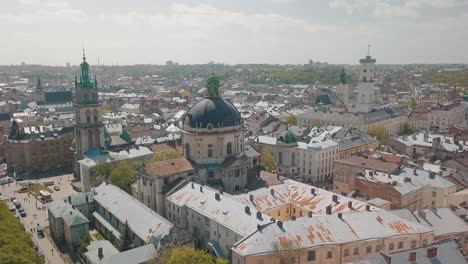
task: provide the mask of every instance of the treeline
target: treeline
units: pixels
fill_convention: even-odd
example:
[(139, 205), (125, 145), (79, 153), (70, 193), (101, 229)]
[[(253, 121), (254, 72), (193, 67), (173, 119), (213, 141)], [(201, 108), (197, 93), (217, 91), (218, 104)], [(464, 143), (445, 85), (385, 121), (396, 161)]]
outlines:
[(17, 264), (40, 264), (44, 263), (43, 258), (39, 256), (34, 249), (34, 245), (30, 234), (25, 231), (23, 226), (19, 220), (10, 212), (5, 202), (0, 201), (0, 263)]

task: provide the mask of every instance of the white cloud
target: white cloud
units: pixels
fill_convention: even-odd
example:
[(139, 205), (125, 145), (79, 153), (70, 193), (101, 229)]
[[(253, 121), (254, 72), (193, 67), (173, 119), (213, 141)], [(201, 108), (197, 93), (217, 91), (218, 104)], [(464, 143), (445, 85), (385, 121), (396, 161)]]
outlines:
[(249, 14), (247, 13), (222, 10), (209, 5), (196, 5), (174, 4), (170, 6), (168, 12), (152, 14), (147, 14), (132, 12), (121, 14), (103, 14), (100, 16), (102, 20), (124, 25), (133, 25), (138, 24), (150, 26), (156, 31), (175, 37), (182, 37), (187, 36), (204, 39), (213, 37), (217, 34), (229, 36), (229, 35), (242, 34), (245, 36), (251, 34), (274, 35), (278, 38), (282, 38), (282, 33), (297, 33), (308, 34), (320, 31), (327, 31), (334, 30), (330, 27), (316, 24), (312, 24), (304, 20), (276, 14)]
[(17, 2), (23, 5), (33, 5), (38, 4), (42, 1), (40, 0), (17, 0)]
[(74, 23), (84, 23), (89, 19), (85, 12), (79, 9), (67, 8), (60, 9), (54, 8), (40, 8), (36, 10), (29, 12), (5, 13), (0, 13), (0, 20), (15, 23), (26, 24), (30, 24), (38, 22), (49, 22), (66, 21)]
[(418, 17), (420, 14), (420, 9), (425, 7), (436, 8), (452, 8), (454, 7), (468, 4), (468, 0), (408, 0), (398, 1), (376, 0), (334, 0), (329, 3), (329, 8), (344, 9), (348, 14), (352, 14), (364, 10), (367, 12), (371, 11), (374, 16), (379, 17), (391, 18), (392, 17)]

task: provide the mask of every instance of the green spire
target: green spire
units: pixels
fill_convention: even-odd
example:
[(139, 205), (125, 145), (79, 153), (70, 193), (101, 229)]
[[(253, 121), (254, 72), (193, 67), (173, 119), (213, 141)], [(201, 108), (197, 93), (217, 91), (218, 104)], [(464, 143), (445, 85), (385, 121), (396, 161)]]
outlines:
[(340, 83), (344, 85), (348, 83), (348, 80), (347, 75), (344, 68), (342, 68), (342, 71), (340, 75)]
[(207, 84), (208, 94), (209, 97), (219, 97), (219, 92), (220, 82), (218, 78), (213, 74), (208, 78)]
[(81, 64), (80, 63), (81, 72), (79, 84), (79, 88), (86, 89), (91, 89), (96, 88), (96, 80), (95, 82), (91, 81), (89, 73), (89, 64), (86, 62), (86, 58), (84, 48), (83, 50), (83, 60)]
[(37, 79), (37, 83), (36, 88), (38, 90), (42, 90), (43, 88), (42, 84), (41, 83), (40, 77), (38, 75)]

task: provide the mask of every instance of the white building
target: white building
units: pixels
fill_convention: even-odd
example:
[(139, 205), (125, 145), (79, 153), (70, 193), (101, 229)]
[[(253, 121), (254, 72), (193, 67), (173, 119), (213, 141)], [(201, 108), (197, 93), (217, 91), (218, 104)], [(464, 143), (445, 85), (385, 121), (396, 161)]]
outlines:
[(359, 61), (361, 65), (360, 76), (358, 86), (358, 95), (356, 107), (357, 112), (366, 113), (370, 112), (375, 106), (376, 97), (375, 99), (376, 91), (374, 90), (379, 89), (375, 85), (374, 70), (374, 66), (376, 62), (376, 59), (372, 58), (369, 55)]

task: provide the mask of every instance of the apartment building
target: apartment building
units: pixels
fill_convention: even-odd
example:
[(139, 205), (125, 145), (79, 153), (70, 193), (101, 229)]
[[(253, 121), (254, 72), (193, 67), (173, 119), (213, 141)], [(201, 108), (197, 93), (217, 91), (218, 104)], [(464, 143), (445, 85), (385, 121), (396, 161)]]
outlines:
[[(379, 255), (381, 251), (388, 253), (393, 253), (427, 245), (433, 242), (433, 230), (418, 223), (404, 220), (379, 208), (367, 204), (363, 202), (292, 180), (284, 180), (283, 182), (240, 195), (231, 195), (192, 182), (167, 197), (167, 210), (171, 215), (170, 219), (184, 227), (196, 238), (196, 247), (212, 250), (216, 255), (229, 258), (233, 264), (284, 263), (343, 263)], [(288, 250), (295, 253), (284, 256), (282, 250)]]
[(391, 202), (390, 207), (392, 209), (406, 208), (413, 211), (421, 208), (440, 207), (448, 207), (448, 199), (449, 195), (456, 192), (456, 185), (433, 172), (408, 168), (402, 168), (398, 173), (394, 174), (384, 173), (377, 171), (366, 170), (361, 176), (357, 177), (355, 183), (352, 187), (358, 189), (362, 195), (366, 195), (369, 199), (376, 198), (380, 198)]

